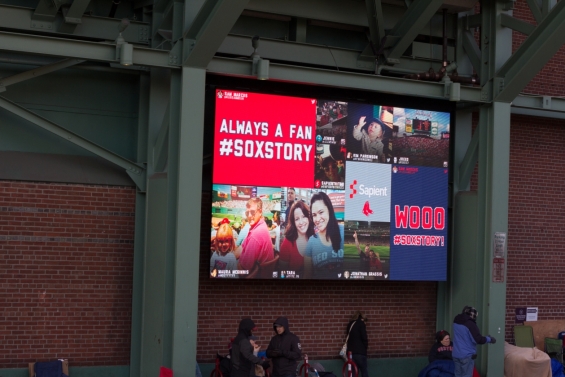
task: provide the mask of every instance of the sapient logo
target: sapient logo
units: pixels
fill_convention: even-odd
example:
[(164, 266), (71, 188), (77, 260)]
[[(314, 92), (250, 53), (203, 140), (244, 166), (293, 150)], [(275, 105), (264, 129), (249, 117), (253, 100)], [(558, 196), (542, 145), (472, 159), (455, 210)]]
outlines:
[(363, 184), (359, 184), (359, 190), (356, 189), (356, 185), (358, 184), (357, 180), (353, 180), (353, 183), (349, 185), (351, 190), (350, 197), (351, 200), (356, 194), (358, 194), (370, 197), (375, 196), (388, 196), (388, 187), (367, 186)]

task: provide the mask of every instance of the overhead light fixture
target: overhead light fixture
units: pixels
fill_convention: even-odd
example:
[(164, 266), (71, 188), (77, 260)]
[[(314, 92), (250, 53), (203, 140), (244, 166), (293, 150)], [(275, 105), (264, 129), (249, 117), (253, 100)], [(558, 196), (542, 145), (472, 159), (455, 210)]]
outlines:
[(121, 65), (128, 66), (133, 64), (132, 55), (133, 57), (133, 45), (127, 43), (124, 38), (122, 34), (127, 28), (131, 24), (128, 18), (123, 18), (118, 26), (118, 30), (119, 34), (115, 41), (116, 45), (116, 52), (115, 59), (119, 61)]
[(120, 56), (120, 64), (124, 66), (129, 66), (133, 64), (133, 45), (126, 42), (121, 45)]
[(259, 36), (255, 35), (252, 39), (252, 46), (254, 50), (251, 56), (252, 60), (252, 75), (256, 75), (258, 80), (269, 80), (269, 66), (270, 62), (266, 59), (262, 59), (257, 52), (259, 45)]
[(263, 59), (259, 59), (257, 63), (256, 71), (257, 79), (260, 80), (268, 80), (269, 78), (269, 68), (270, 64), (269, 60)]

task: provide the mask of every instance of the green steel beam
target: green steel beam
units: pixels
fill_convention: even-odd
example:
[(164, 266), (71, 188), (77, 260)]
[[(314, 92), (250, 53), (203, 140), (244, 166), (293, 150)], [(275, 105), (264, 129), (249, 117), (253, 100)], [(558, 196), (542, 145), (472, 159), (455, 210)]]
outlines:
[[(0, 5), (0, 24), (3, 28), (52, 35), (66, 36), (72, 32), (74, 36), (82, 38), (87, 38), (91, 40), (115, 40), (118, 35), (118, 28), (122, 19), (98, 17), (85, 14), (82, 17), (79, 24), (72, 30), (65, 29), (65, 18), (61, 13), (57, 13), (53, 19), (49, 21), (37, 20), (33, 18), (34, 14), (34, 9), (5, 5)], [(147, 45), (149, 42), (149, 31), (150, 27), (148, 23), (138, 21), (130, 20), (130, 25), (122, 34), (126, 42)]]
[(541, 11), (539, 6), (537, 0), (527, 0), (528, 5), (537, 23), (539, 24), (543, 21), (544, 16)]
[(541, 10), (543, 18), (544, 17), (546, 17), (554, 6), (555, 6), (556, 2), (556, 0), (542, 0), (542, 5)]
[[(61, 57), (113, 63), (120, 63), (116, 58), (116, 45), (109, 43), (99, 43), (26, 34), (0, 32), (0, 50), (38, 55), (55, 56)], [(136, 65), (152, 67), (160, 67), (176, 69), (181, 68), (176, 64), (172, 64), (170, 55), (168, 51), (145, 48), (136, 46), (133, 53), (133, 63)]]
[(63, 8), (63, 14), (65, 23), (60, 25), (58, 29), (59, 32), (68, 33), (74, 33), (74, 32), (78, 25), (82, 23), (82, 18), (91, 0), (74, 0), (69, 9)]
[(204, 125), (205, 84), (206, 70), (184, 67), (182, 71), (182, 107), (180, 111), (178, 169), (178, 193), (176, 231), (175, 286), (173, 370), (179, 371), (179, 377), (193, 377), (196, 363), (196, 353), (197, 337), (200, 241), (200, 216), (193, 216), (201, 210), (202, 184), (201, 180), (202, 168), (201, 160), (203, 155)]
[[(419, 81), (365, 74), (317, 69), (278, 64), (270, 62), (269, 78), (273, 80), (326, 86), (330, 86), (381, 92), (394, 94), (433, 98), (441, 100), (447, 100), (444, 96), (444, 84), (425, 81)], [(251, 71), (252, 61), (215, 57), (208, 66), (208, 72), (223, 75), (240, 76), (252, 78)], [(483, 103), (481, 99), (481, 89), (477, 87), (461, 86), (461, 101), (478, 104)]]
[[(257, 53), (263, 58), (280, 61), (286, 61), (298, 63), (309, 64), (318, 66), (337, 67), (345, 69), (363, 69), (358, 66), (358, 58), (361, 51), (355, 50), (315, 45), (271, 39), (260, 39)], [(253, 48), (251, 42), (251, 37), (247, 36), (228, 35), (218, 49), (219, 53), (229, 54), (236, 56), (250, 56), (253, 52)], [(366, 70), (373, 72), (374, 68)]]
[(389, 51), (387, 57), (387, 62), (391, 64), (395, 64), (397, 59), (403, 54), (418, 34), (431, 19), (443, 3), (443, 0), (415, 0), (410, 6), (402, 18), (391, 31), (388, 35), (395, 37), (400, 37), (400, 38)]
[(458, 168), (458, 187), (463, 190), (469, 186), (470, 180), (477, 162), (478, 161), (479, 139), (479, 132), (475, 132), (472, 137), (465, 154)]
[(367, 16), (370, 34), (374, 49), (378, 50), (382, 40), (385, 35), (384, 20), (382, 8), (381, 0), (365, 0), (367, 11)]
[(8, 111), (68, 141), (87, 150), (96, 155), (125, 169), (141, 191), (145, 191), (145, 169), (144, 167), (126, 159), (119, 155), (96, 144), (79, 135), (68, 130), (50, 121), (3, 97), (0, 97), (0, 106)]
[(40, 76), (46, 74), (81, 63), (86, 60), (72, 59), (65, 59), (61, 61), (51, 64), (27, 71), (18, 74), (3, 78), (0, 78), (0, 92), (5, 91), (7, 86)]
[(65, 21), (68, 23), (77, 24), (81, 24), (81, 19), (89, 4), (91, 0), (74, 0), (65, 17)]
[(33, 19), (43, 21), (52, 21), (55, 17), (58, 12), (59, 8), (68, 1), (50, 0), (39, 0), (38, 4), (33, 14)]
[(465, 29), (468, 30), (473, 28), (480, 27), (482, 23), (481, 14), (474, 14), (472, 15), (466, 15), (463, 21)]
[(496, 77), (504, 79), (504, 87), (495, 97), (495, 101), (506, 102), (511, 102), (530, 81), (534, 78), (547, 62), (559, 49), (565, 42), (565, 5), (565, 1), (560, 1), (549, 14), (503, 66), (500, 69), (496, 74)]
[[(509, 183), (510, 143), (510, 103), (495, 102), (490, 105), (481, 107), (479, 117), (479, 126), (475, 133), (479, 133), (478, 184), (478, 232), (477, 236), (478, 244), (477, 253), (483, 267), (477, 277), (478, 297), (479, 304), (485, 314), (479, 317), (479, 325), (483, 333), (492, 335), (503, 340), (505, 336), (506, 302), (506, 287), (507, 275), (506, 271), (508, 256), (504, 255), (505, 262), (503, 269), (504, 278), (502, 282), (495, 282), (493, 278), (494, 258), (493, 242), (496, 231), (508, 235), (508, 205)], [(504, 341), (496, 344), (490, 344), (479, 351), (478, 368), (481, 374), (491, 376), (504, 376)]]
[(511, 16), (507, 14), (503, 13), (500, 18), (501, 26), (506, 27), (519, 32), (528, 36), (535, 30), (536, 26), (524, 21)]
[(159, 172), (164, 171), (167, 162), (168, 156), (168, 148), (170, 116), (169, 112), (171, 107), (167, 107), (165, 114), (163, 118), (155, 144), (153, 148), (153, 161), (154, 171)]
[(463, 31), (462, 36), (463, 48), (467, 55), (473, 67), (476, 72), (480, 72), (481, 66), (481, 52), (471, 32), (467, 31)]
[(184, 34), (185, 42), (183, 52), (184, 54), (183, 65), (192, 67), (205, 69), (208, 64), (243, 11), (249, 0), (207, 0), (202, 6), (192, 24)]

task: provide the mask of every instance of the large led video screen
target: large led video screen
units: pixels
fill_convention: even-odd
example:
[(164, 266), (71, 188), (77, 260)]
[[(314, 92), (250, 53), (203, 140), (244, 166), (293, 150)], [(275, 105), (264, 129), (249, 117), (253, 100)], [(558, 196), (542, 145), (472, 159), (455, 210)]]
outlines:
[(450, 113), (413, 108), (406, 108), (314, 98), (306, 98), (222, 89), (215, 91), (215, 105), (211, 221), (210, 277), (216, 279), (278, 279), (397, 280), (445, 281), (447, 268), (447, 222)]

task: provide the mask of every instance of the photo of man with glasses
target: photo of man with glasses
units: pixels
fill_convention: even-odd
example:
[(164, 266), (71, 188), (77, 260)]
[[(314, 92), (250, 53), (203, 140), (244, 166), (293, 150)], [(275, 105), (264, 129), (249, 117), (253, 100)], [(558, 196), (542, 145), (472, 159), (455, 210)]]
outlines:
[(242, 244), (242, 249), (238, 264), (240, 269), (245, 270), (251, 270), (255, 263), (263, 264), (274, 259), (274, 252), (269, 230), (264, 219), (263, 212), (263, 201), (259, 198), (252, 198), (247, 201), (245, 215), (250, 226), (249, 232)]

